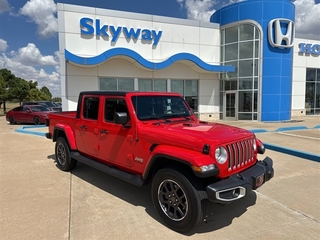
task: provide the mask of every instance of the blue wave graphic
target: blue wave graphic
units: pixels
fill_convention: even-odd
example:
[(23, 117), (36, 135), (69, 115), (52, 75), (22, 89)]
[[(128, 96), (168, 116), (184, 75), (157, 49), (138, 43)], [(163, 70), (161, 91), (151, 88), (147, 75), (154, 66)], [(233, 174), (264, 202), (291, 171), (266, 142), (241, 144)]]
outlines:
[(101, 54), (97, 56), (93, 57), (81, 57), (73, 54), (65, 49), (65, 59), (77, 64), (84, 65), (95, 65), (100, 64), (113, 57), (118, 56), (126, 56), (131, 58), (138, 62), (142, 66), (148, 69), (155, 70), (160, 70), (168, 67), (177, 61), (186, 60), (190, 61), (194, 63), (201, 68), (207, 71), (214, 72), (234, 72), (236, 67), (232, 66), (212, 65), (208, 64), (203, 61), (198, 57), (192, 54), (188, 53), (179, 53), (174, 55), (170, 57), (166, 60), (162, 62), (156, 63), (148, 61), (136, 52), (132, 50), (125, 48), (114, 48), (109, 50), (108, 50)]

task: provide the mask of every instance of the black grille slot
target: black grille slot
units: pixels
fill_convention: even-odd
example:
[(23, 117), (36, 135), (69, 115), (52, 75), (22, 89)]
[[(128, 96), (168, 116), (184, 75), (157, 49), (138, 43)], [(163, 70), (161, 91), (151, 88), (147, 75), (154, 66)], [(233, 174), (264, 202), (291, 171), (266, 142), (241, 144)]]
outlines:
[(253, 145), (254, 139), (248, 139), (226, 145), (226, 149), (228, 154), (228, 167), (229, 171), (235, 170), (252, 161), (254, 156), (254, 152)]

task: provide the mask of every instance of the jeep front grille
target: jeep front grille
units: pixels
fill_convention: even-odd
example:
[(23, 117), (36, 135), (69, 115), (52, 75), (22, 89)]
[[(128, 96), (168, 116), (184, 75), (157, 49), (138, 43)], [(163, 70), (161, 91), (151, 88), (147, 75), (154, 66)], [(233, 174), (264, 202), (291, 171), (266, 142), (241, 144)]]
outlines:
[(254, 160), (254, 151), (253, 147), (254, 139), (247, 139), (241, 141), (226, 145), (226, 149), (228, 154), (228, 170), (231, 171), (240, 168)]

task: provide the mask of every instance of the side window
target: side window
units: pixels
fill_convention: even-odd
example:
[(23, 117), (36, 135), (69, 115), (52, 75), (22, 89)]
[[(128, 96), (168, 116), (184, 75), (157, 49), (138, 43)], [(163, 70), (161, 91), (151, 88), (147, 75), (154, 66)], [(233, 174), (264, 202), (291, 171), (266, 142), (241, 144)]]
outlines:
[[(127, 106), (125, 100), (121, 98), (109, 98), (107, 99), (106, 99), (105, 103), (104, 120), (110, 122), (114, 122), (114, 116), (115, 112), (124, 112), (128, 114)], [(129, 118), (129, 115), (128, 116)]]
[(23, 109), (23, 107), (18, 107), (13, 110), (13, 111), (17, 112), (21, 112)]
[(99, 105), (99, 100), (101, 100), (97, 97), (86, 97), (84, 98), (83, 113), (83, 117), (87, 119), (96, 120), (98, 119)]

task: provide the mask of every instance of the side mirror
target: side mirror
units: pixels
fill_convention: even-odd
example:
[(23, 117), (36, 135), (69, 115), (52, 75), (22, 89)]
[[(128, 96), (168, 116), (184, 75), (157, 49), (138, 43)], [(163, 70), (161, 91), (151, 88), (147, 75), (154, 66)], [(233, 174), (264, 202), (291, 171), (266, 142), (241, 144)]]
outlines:
[(125, 125), (128, 123), (128, 116), (126, 112), (115, 112), (114, 116), (114, 120), (116, 124), (120, 124)]
[(31, 110), (26, 110), (26, 113), (31, 113)]

